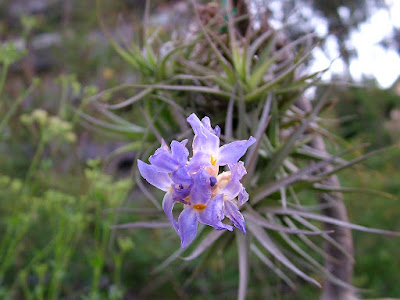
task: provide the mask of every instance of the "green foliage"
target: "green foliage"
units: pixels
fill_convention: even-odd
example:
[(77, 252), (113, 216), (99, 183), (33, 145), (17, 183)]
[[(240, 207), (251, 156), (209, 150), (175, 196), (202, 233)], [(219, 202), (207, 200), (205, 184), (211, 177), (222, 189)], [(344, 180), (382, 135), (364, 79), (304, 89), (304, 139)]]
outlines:
[[(128, 179), (115, 180), (102, 172), (99, 160), (89, 161), (87, 167), (79, 165), (75, 166), (75, 175), (79, 178), (72, 186), (68, 177), (57, 172), (57, 164), (50, 163), (59, 161), (69, 155), (64, 152), (65, 147), (75, 152), (74, 144), (77, 138), (76, 115), (71, 113), (71, 107), (66, 105), (68, 98), (64, 99), (65, 107), (61, 106), (57, 116), (43, 109), (35, 109), (29, 113), (21, 113), (20, 108), (21, 103), (39, 84), (37, 79), (13, 104), (3, 106), (6, 110), (0, 126), (1, 132), (14, 131), (15, 126), (20, 129), (25, 126), (31, 138), (25, 138), (23, 130), (19, 130), (13, 135), (1, 140), (2, 150), (0, 154), (0, 162), (10, 161), (8, 165), (2, 163), (2, 172), (0, 176), (0, 210), (1, 214), (0, 231), (0, 271), (1, 297), (5, 299), (55, 299), (76, 293), (75, 288), (83, 283), (78, 293), (92, 299), (122, 299), (124, 290), (121, 279), (122, 267), (122, 259), (132, 251), (132, 244), (129, 237), (112, 234), (111, 226), (115, 221), (115, 214), (105, 213), (106, 209), (115, 209), (119, 207), (132, 187), (132, 181)], [(14, 171), (13, 164), (18, 158), (15, 153), (9, 154), (8, 144), (21, 139), (33, 143), (36, 149), (32, 159), (28, 162), (23, 175), (19, 177)], [(111, 264), (115, 266), (110, 279), (114, 286), (108, 290), (103, 291), (100, 282), (106, 266)], [(80, 92), (81, 88), (73, 76), (60, 78), (60, 84), (66, 89), (71, 85), (75, 94)], [(89, 97), (95, 92), (92, 86), (82, 88), (83, 95)], [(62, 182), (57, 184), (53, 177)]]
[(0, 45), (0, 63), (5, 64), (3, 65), (8, 66), (22, 58), (26, 54), (26, 50), (24, 49), (20, 50), (16, 48), (15, 44), (11, 42), (5, 42)]
[(400, 97), (391, 90), (384, 90), (372, 87), (363, 88), (351, 88), (340, 91), (337, 93), (340, 100), (336, 107), (337, 113), (343, 120), (340, 124), (340, 128), (342, 135), (346, 138), (356, 138), (372, 142), (372, 147), (376, 148), (392, 144), (397, 141), (393, 136), (388, 125), (391, 120), (391, 113), (396, 110), (400, 109)]
[[(131, 186), (130, 182), (125, 180), (114, 182), (95, 168), (87, 168), (86, 173), (85, 192), (80, 194), (71, 194), (48, 188), (41, 194), (33, 195), (24, 190), (23, 182), (6, 176), (1, 177), (1, 191), (0, 195), (1, 209), (3, 215), (1, 229), (3, 237), (0, 244), (2, 263), (0, 267), (0, 278), (5, 286), (14, 286), (12, 292), (16, 298), (21, 292), (25, 299), (57, 299), (68, 291), (75, 284), (87, 279), (80, 277), (85, 273), (92, 279), (92, 289), (90, 296), (99, 292), (99, 281), (105, 264), (114, 262), (120, 266), (115, 269), (114, 279), (120, 278), (121, 267), (121, 258), (132, 249), (128, 238), (119, 239), (119, 251), (116, 247), (112, 257), (108, 248), (110, 235), (110, 227), (114, 219), (113, 215), (103, 215), (104, 209), (117, 208), (124, 199), (128, 190)], [(33, 285), (27, 276), (37, 278)], [(9, 202), (12, 198), (13, 203), (12, 210), (7, 212), (10, 207)], [(79, 266), (74, 272), (71, 266)], [(121, 285), (118, 279), (115, 284)]]
[[(385, 154), (378, 156), (357, 172), (357, 176), (354, 176), (354, 172), (346, 171), (343, 175), (343, 181), (351, 182), (354, 185), (388, 191), (395, 196), (384, 200), (373, 195), (357, 195), (354, 199), (350, 199), (346, 202), (353, 219), (357, 222), (363, 223), (372, 222), (379, 224), (386, 228), (391, 229), (399, 228), (400, 224), (399, 219), (397, 214), (399, 205), (400, 190), (398, 185), (399, 179), (398, 164), (400, 157), (400, 152), (399, 148), (393, 148)], [(357, 251), (357, 263), (355, 267), (355, 283), (361, 287), (373, 289), (368, 293), (368, 297), (379, 297), (384, 294), (387, 297), (397, 297), (400, 293), (399, 287), (396, 282), (399, 272), (400, 265), (398, 260), (394, 259), (398, 250), (398, 240), (380, 236), (368, 236), (356, 234), (354, 238)], [(385, 247), (379, 246), (385, 243)]]

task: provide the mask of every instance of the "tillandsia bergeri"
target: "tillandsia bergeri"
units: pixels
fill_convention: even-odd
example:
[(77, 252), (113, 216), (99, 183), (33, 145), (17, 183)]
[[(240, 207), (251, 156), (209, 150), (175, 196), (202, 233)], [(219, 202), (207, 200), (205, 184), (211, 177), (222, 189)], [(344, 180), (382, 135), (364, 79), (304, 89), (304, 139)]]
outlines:
[[(151, 211), (151, 216), (159, 216), (163, 209), (169, 220), (139, 218), (131, 223), (116, 225), (112, 228), (160, 228), (172, 226), (181, 238), (181, 247), (155, 269), (155, 274), (164, 269), (177, 257), (190, 261), (206, 254), (196, 270), (202, 269), (214, 256), (213, 251), (229, 249), (236, 241), (239, 274), (238, 299), (245, 300), (252, 267), (257, 269), (259, 260), (291, 288), (296, 285), (288, 271), (317, 286), (325, 278), (323, 299), (344, 299), (356, 290), (351, 284), (352, 269), (354, 264), (351, 229), (393, 235), (393, 232), (368, 228), (349, 222), (341, 193), (352, 190), (341, 186), (335, 174), (365, 159), (379, 151), (348, 160), (341, 157), (358, 148), (335, 153), (326, 151), (337, 138), (326, 127), (320, 114), (327, 107), (330, 97), (323, 87), (317, 91), (315, 102), (304, 96), (303, 92), (311, 86), (319, 87), (321, 72), (307, 74), (303, 68), (320, 40), (312, 32), (293, 41), (280, 38), (288, 24), (276, 30), (265, 20), (257, 27), (245, 12), (239, 15), (235, 1), (224, 1), (220, 7), (214, 3), (203, 6), (193, 0), (193, 26), (184, 26), (180, 35), (173, 31), (169, 40), (147, 38), (132, 44), (134, 48), (125, 49), (122, 42), (113, 44), (117, 51), (139, 74), (139, 80), (104, 92), (110, 94), (126, 90), (126, 100), (116, 102), (111, 98), (103, 99), (104, 93), (91, 98), (92, 108), (102, 116), (100, 121), (82, 113), (85, 119), (106, 129), (135, 139), (121, 149), (122, 152), (134, 151), (142, 159), (150, 156), (148, 164), (138, 159), (138, 172), (134, 173), (136, 186), (157, 208)], [(139, 173), (151, 184), (165, 193), (162, 205), (142, 183)], [(200, 116), (209, 116), (222, 127), (224, 141), (240, 140), (220, 147), (220, 127), (213, 128), (208, 117), (199, 120)], [(186, 117), (195, 134), (192, 155), (186, 147), (190, 135)], [(192, 248), (189, 256), (180, 256), (190, 244)], [(248, 21), (247, 30), (240, 30), (242, 20)], [(183, 208), (176, 220), (173, 213), (179, 206)], [(199, 223), (206, 224), (204, 232), (197, 231)], [(162, 136), (173, 140), (169, 146), (163, 141)], [(184, 285), (188, 284), (199, 272), (195, 271)], [(133, 112), (128, 119), (126, 113), (122, 108)], [(245, 163), (238, 161), (246, 152)], [(313, 278), (305, 273), (311, 270)], [(161, 139), (162, 145), (156, 150)], [(238, 230), (231, 234), (235, 226)]]
[[(169, 148), (163, 139), (161, 145), (149, 159), (151, 166), (138, 159), (138, 167), (141, 174), (149, 183), (166, 192), (162, 205), (165, 213), (180, 237), (182, 249), (188, 247), (196, 237), (198, 223), (209, 225), (218, 230), (233, 230), (233, 226), (222, 222), (225, 216), (231, 221), (236, 228), (246, 233), (244, 218), (238, 208), (248, 201), (249, 196), (244, 187), (240, 182), (243, 176), (247, 173), (243, 162), (239, 160), (256, 140), (253, 136), (246, 140), (235, 141), (220, 147), (220, 130), (219, 125), (212, 129), (209, 117), (205, 117), (201, 120), (193, 113), (187, 119), (195, 134), (193, 142), (193, 157), (188, 161), (189, 151), (186, 147), (187, 139), (180, 142), (173, 140)], [(173, 207), (176, 202), (184, 203), (184, 208), (176, 222), (173, 216)], [(220, 166), (229, 166), (229, 171), (225, 171), (219, 174)]]

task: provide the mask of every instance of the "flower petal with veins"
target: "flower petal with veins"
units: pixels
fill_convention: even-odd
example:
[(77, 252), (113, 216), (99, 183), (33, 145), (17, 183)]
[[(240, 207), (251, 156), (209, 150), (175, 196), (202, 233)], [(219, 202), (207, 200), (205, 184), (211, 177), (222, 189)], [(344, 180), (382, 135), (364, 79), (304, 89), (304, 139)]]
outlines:
[(174, 218), (172, 213), (175, 202), (173, 199), (172, 195), (169, 191), (168, 193), (166, 193), (163, 199), (162, 206), (163, 210), (173, 226), (176, 232), (178, 233), (178, 224), (176, 220)]
[(184, 210), (181, 213), (178, 219), (178, 225), (179, 231), (178, 233), (181, 239), (181, 248), (185, 249), (193, 241), (197, 234), (197, 228), (198, 224), (196, 211), (189, 206), (185, 206)]
[(168, 191), (172, 184), (172, 181), (170, 177), (167, 173), (163, 172), (159, 172), (154, 166), (150, 165), (147, 164), (140, 160), (137, 161), (139, 170), (143, 178), (151, 184), (159, 189), (164, 191)]
[(202, 223), (213, 227), (218, 230), (222, 230), (226, 229), (232, 232), (233, 228), (233, 227), (229, 225), (223, 223), (220, 221), (224, 218), (223, 209), (222, 211), (223, 205), (223, 195), (221, 194), (211, 199), (207, 206), (203, 211), (199, 212), (198, 213), (198, 220)]
[(239, 211), (238, 207), (230, 201), (225, 201), (224, 206), (224, 213), (232, 222), (235, 226), (245, 234), (246, 232), (245, 225), (245, 221), (243, 216)]
[(238, 162), (238, 161), (245, 153), (250, 146), (255, 143), (256, 139), (254, 137), (250, 137), (247, 141), (245, 140), (236, 141), (222, 146), (219, 150), (218, 157), (218, 165), (234, 164)]

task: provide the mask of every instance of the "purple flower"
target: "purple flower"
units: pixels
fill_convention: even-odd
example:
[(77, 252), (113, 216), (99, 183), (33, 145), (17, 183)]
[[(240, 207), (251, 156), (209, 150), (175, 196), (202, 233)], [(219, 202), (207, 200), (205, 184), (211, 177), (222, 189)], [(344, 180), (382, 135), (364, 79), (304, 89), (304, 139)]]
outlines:
[(185, 146), (187, 142), (187, 139), (181, 142), (173, 141), (171, 144), (171, 149), (167, 146), (164, 140), (162, 140), (162, 144), (149, 159), (151, 166), (138, 159), (138, 167), (141, 174), (150, 184), (162, 190), (167, 192), (163, 200), (162, 206), (164, 211), (177, 233), (178, 233), (178, 226), (176, 221), (173, 217), (173, 213), (172, 213), (175, 202), (183, 199), (189, 196), (191, 185), (194, 183), (192, 177), (187, 173), (186, 168), (187, 160), (189, 152)]
[(219, 135), (220, 131), (219, 127), (212, 129), (209, 118), (205, 117), (200, 121), (198, 117), (194, 114), (191, 114), (187, 120), (192, 127), (195, 134), (193, 142), (193, 157), (189, 164), (189, 170), (196, 170), (202, 166), (206, 166), (210, 167), (216, 176), (218, 173), (218, 167), (229, 164), (235, 164), (245, 153), (250, 146), (256, 141), (254, 137), (251, 137), (247, 140), (242, 140), (233, 142), (220, 147), (220, 142)]
[[(232, 226), (222, 222), (226, 216), (239, 230), (246, 234), (245, 221), (238, 208), (248, 200), (248, 195), (240, 181), (246, 172), (243, 162), (238, 161), (255, 141), (252, 136), (248, 140), (236, 141), (220, 147), (220, 130), (218, 126), (212, 128), (210, 120), (207, 116), (200, 121), (196, 115), (192, 113), (187, 120), (191, 125), (195, 134), (193, 145), (193, 157), (188, 161), (189, 152), (186, 146), (187, 140), (180, 142), (173, 140), (169, 148), (163, 139), (161, 145), (149, 159), (150, 165), (138, 160), (138, 167), (141, 174), (150, 184), (166, 192), (162, 204), (163, 210), (181, 239), (181, 247), (186, 248), (196, 238), (198, 223), (211, 226), (218, 230), (233, 230)], [(176, 203), (183, 203), (183, 208), (177, 220), (173, 217), (173, 210)], [(230, 171), (224, 172), (218, 175), (219, 166), (228, 165)]]
[(222, 212), (223, 204), (223, 198), (221, 194), (211, 199), (211, 193), (210, 174), (203, 169), (201, 169), (193, 175), (194, 183), (190, 193), (190, 197), (186, 201), (184, 208), (178, 219), (178, 226), (179, 230), (178, 233), (181, 239), (181, 247), (186, 248), (194, 239), (197, 233), (197, 224), (201, 223), (212, 226), (218, 230), (227, 229), (231, 231), (233, 230), (232, 226), (225, 224), (221, 222), (224, 216)]
[[(218, 183), (218, 189), (217, 193), (223, 195), (223, 211), (226, 217), (230, 219), (234, 225), (244, 233), (246, 234), (244, 217), (242, 215), (239, 210), (239, 206), (243, 205), (248, 199), (248, 195), (240, 181), (245, 174), (247, 174), (244, 164), (241, 161), (233, 165), (229, 165), (230, 171), (221, 173), (217, 179), (221, 183)], [(239, 196), (238, 204), (235, 199)]]

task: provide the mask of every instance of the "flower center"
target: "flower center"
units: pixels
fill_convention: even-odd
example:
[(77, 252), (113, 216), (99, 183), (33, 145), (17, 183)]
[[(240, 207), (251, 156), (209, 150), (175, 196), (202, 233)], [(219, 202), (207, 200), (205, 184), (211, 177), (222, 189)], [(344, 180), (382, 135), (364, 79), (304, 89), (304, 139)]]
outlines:
[(211, 163), (214, 167), (215, 165), (217, 161), (217, 160), (211, 153), (210, 160)]
[(231, 171), (226, 171), (218, 175), (217, 180), (218, 184), (217, 182), (219, 188), (222, 189), (230, 182), (231, 178)]
[(206, 206), (205, 204), (194, 204), (193, 207), (194, 209), (199, 210), (203, 210), (207, 207)]

